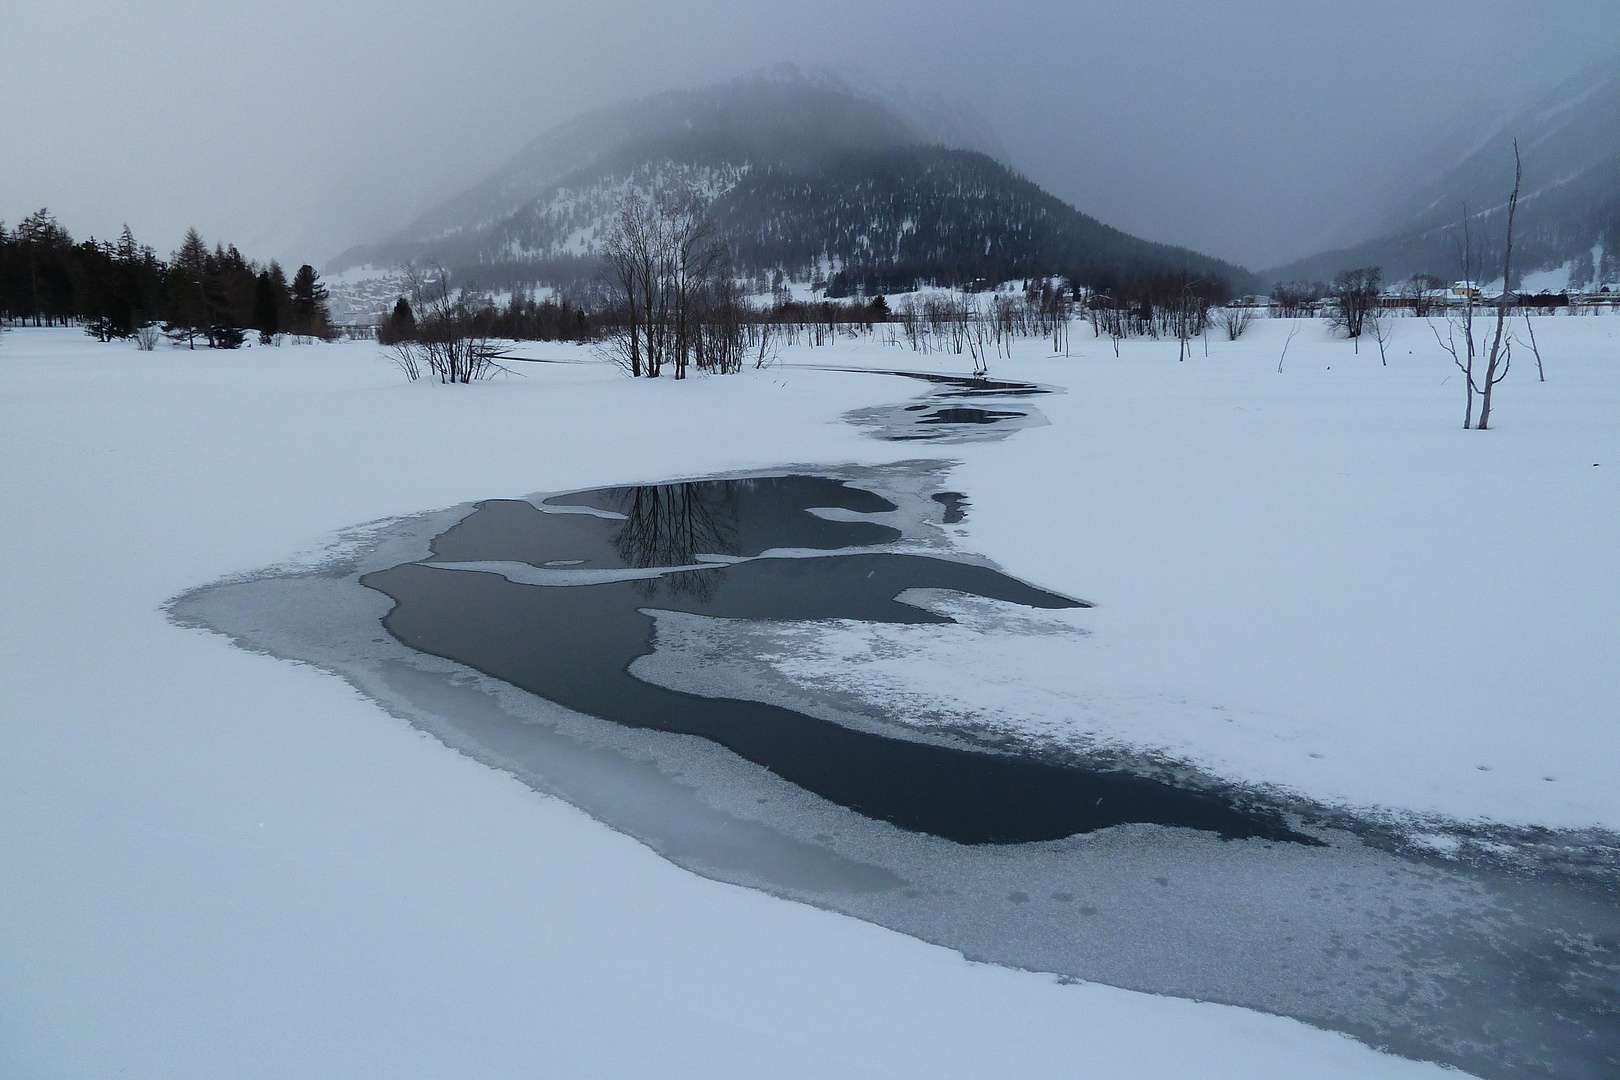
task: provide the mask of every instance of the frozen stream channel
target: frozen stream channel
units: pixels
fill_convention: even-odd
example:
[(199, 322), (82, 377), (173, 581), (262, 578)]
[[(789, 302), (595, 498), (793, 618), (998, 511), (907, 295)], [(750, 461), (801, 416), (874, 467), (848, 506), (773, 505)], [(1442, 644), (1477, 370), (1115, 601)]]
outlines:
[(917, 726), (836, 700), (808, 700), (784, 683), (693, 660), (742, 641), (768, 656), (774, 627), (806, 619), (949, 623), (951, 597), (968, 597), (990, 614), (984, 633), (1019, 632), (1020, 611), (1082, 612), (1083, 603), (1016, 580), (950, 547), (938, 525), (965, 505), (962, 493), (943, 491), (937, 464), (870, 470), (820, 470), (558, 494), (464, 506), (356, 531), (325, 565), (282, 568), (197, 589), (173, 603), (175, 618), (226, 633), (243, 646), (326, 668), (449, 745), (567, 800), (693, 871), (854, 915), (989, 961), (1154, 992), (1226, 1002), (1298, 1018), (1409, 1056), (1451, 1063), (1485, 1077), (1608, 1077), (1620, 1070), (1616, 954), (1620, 926), (1609, 882), (1552, 871), (1528, 873), (1427, 857), (1341, 815), (1222, 785), (1181, 763), (1082, 759)]

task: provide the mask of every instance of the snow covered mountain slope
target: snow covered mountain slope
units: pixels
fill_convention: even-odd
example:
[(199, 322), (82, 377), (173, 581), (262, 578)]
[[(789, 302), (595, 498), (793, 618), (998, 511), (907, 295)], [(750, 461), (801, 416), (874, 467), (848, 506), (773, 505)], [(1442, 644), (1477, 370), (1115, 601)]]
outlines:
[(1470, 212), (1475, 242), (1485, 259), (1484, 279), (1501, 276), (1505, 208), (1513, 183), (1513, 140), (1518, 139), (1524, 173), (1515, 237), (1515, 285), (1525, 276), (1556, 269), (1562, 278), (1540, 280), (1535, 286), (1582, 287), (1620, 280), (1620, 61), (1618, 57), (1584, 70), (1502, 125), (1431, 182), (1416, 189), (1388, 214), (1376, 238), (1351, 247), (1327, 252), (1274, 269), (1266, 275), (1276, 280), (1323, 279), (1352, 266), (1381, 265), (1388, 280), (1432, 272), (1449, 281), (1460, 275), (1455, 236), (1464, 206)]
[[(821, 139), (832, 146), (884, 145), (912, 138), (914, 130), (876, 100), (857, 96), (833, 72), (804, 72), (791, 65), (781, 65), (722, 84), (694, 90), (671, 91), (590, 111), (537, 137), (480, 184), (424, 213), (401, 231), (374, 248), (358, 249), (339, 257), (339, 265), (383, 257), (394, 248), (428, 244), (473, 233), (506, 219), (555, 187), (565, 177), (598, 164), (625, 148), (683, 133), (696, 139), (719, 132), (730, 134), (756, 153), (778, 153), (785, 149), (776, 141), (785, 130), (802, 136), (817, 125)], [(926, 134), (933, 140), (959, 145), (943, 130)], [(992, 143), (980, 148), (996, 154), (1000, 149)]]
[(440, 261), (471, 282), (497, 288), (519, 283), (560, 283), (594, 275), (598, 244), (624, 192), (674, 181), (698, 185), (733, 245), (739, 271), (806, 279), (840, 268), (855, 282), (882, 291), (909, 288), (919, 279), (957, 283), (1063, 273), (1095, 279), (1183, 269), (1247, 285), (1247, 271), (1191, 251), (1143, 241), (1104, 225), (1045, 192), (1009, 167), (988, 125), (971, 113), (929, 97), (884, 90), (857, 76), (783, 66), (700, 90), (674, 92), (588, 114), (537, 139), (481, 185), (429, 212), (394, 237), (376, 246), (347, 252), (332, 269), (364, 264), (392, 267), (411, 260)]

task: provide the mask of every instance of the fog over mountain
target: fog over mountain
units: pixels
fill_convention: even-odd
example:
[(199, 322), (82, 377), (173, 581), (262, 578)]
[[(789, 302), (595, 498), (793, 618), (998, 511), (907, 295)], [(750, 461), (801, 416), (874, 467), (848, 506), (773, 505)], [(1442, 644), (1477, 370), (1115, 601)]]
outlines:
[(780, 61), (863, 69), (878, 85), (916, 88), (919, 109), (892, 109), (909, 123), (958, 118), (943, 102), (968, 101), (995, 132), (996, 146), (980, 145), (1052, 194), (1115, 228), (1258, 268), (1365, 239), (1390, 205), (1431, 174), (1419, 166), (1455, 118), (1511, 111), (1614, 50), (1611, 1), (1573, 0), (1554, 6), (1511, 0), (1417, 5), (1386, 0), (1301, 5), (1245, 0), (1215, 6), (1184, 0), (1029, 2), (993, 6), (900, 0), (884, 4), (755, 5), (719, 0), (674, 6), (615, 0), (590, 5), (402, 0), (383, 9), (349, 0), (263, 5), (165, 0), (122, 6), (79, 0), (13, 0), (1, 21), (0, 218), (10, 223), (47, 204), (75, 235), (114, 236), (126, 220), (140, 237), (169, 251), (189, 227), (286, 260), (323, 262), (356, 243), (373, 243), (486, 177), (537, 136), (574, 117), (675, 89), (707, 86)]
[[(978, 151), (1005, 161), (1008, 157), (989, 123), (967, 104), (897, 86), (882, 86), (860, 72), (822, 68), (804, 70), (784, 63), (725, 84), (689, 90), (675, 90), (591, 110), (538, 136), (481, 182), (426, 211), (389, 239), (383, 250), (432, 241), (495, 224), (511, 216), (570, 173), (576, 173), (616, 150), (625, 160), (655, 152), (679, 133), (695, 140), (728, 139), (743, 156), (750, 153), (774, 160), (832, 150), (920, 142)], [(373, 257), (363, 246), (337, 258), (338, 266)]]
[(1461, 147), (1451, 160), (1387, 211), (1373, 239), (1284, 265), (1267, 273), (1272, 278), (1324, 279), (1353, 266), (1379, 265), (1389, 280), (1427, 272), (1451, 279), (1461, 275), (1457, 245), (1461, 218), (1466, 208), (1476, 250), (1484, 258), (1483, 278), (1501, 276), (1506, 208), (1513, 184), (1513, 144), (1516, 139), (1523, 164), (1523, 181), (1515, 228), (1514, 285), (1529, 276), (1541, 287), (1561, 288), (1620, 279), (1620, 57), (1587, 68), (1482, 135), (1459, 124), (1453, 144)]
[(663, 94), (588, 114), (541, 135), (479, 185), (442, 203), (381, 244), (350, 249), (332, 269), (368, 264), (388, 269), (407, 262), (443, 263), (463, 282), (496, 288), (529, 283), (568, 286), (599, 277), (598, 259), (618, 205), (626, 193), (676, 189), (700, 192), (743, 274), (809, 281), (838, 274), (832, 292), (861, 287), (873, 292), (907, 290), (921, 280), (943, 284), (996, 283), (1013, 278), (1061, 274), (1104, 286), (1144, 274), (1186, 272), (1239, 285), (1249, 283), (1245, 270), (1188, 250), (1146, 242), (1105, 225), (1050, 195), (994, 157), (1000, 149), (988, 124), (967, 106), (893, 90), (831, 70), (780, 65), (717, 85)]

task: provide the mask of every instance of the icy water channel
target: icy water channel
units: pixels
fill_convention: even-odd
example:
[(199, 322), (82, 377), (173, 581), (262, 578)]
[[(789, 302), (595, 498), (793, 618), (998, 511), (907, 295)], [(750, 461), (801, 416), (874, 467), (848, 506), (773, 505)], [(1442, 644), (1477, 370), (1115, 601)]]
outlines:
[[(1592, 874), (1432, 856), (1343, 816), (1226, 787), (1187, 768), (991, 746), (839, 702), (806, 699), (786, 683), (703, 666), (687, 640), (724, 625), (732, 649), (741, 626), (761, 657), (777, 648), (774, 628), (832, 618), (860, 625), (948, 623), (938, 597), (960, 596), (1006, 616), (1010, 634), (1024, 613), (1083, 619), (1082, 602), (1012, 578), (952, 547), (946, 524), (972, 514), (971, 493), (945, 489), (946, 465), (916, 462), (899, 466), (720, 478), (482, 502), (358, 530), (331, 559), (204, 587), (173, 603), (176, 620), (226, 633), (243, 646), (325, 667), (444, 743), (570, 802), (692, 871), (853, 915), (993, 962), (1147, 991), (1224, 1002), (1299, 1018), (1411, 1057), (1447, 1062), (1487, 1078), (1620, 1076), (1620, 930), (1611, 866)], [(1578, 853), (1583, 837), (1542, 837), (1546, 848)]]
[(978, 442), (1002, 439), (1019, 430), (1048, 425), (1047, 419), (1026, 399), (1057, 392), (1057, 387), (980, 377), (888, 370), (864, 373), (906, 377), (931, 384), (931, 390), (918, 402), (858, 409), (847, 414), (845, 420), (864, 428), (874, 437), (891, 442), (923, 441), (949, 443)]
[[(465, 664), (571, 709), (627, 725), (703, 737), (840, 806), (906, 828), (966, 843), (1044, 841), (1134, 821), (1203, 829), (1225, 836), (1310, 840), (1287, 829), (1277, 816), (1246, 812), (1217, 797), (1122, 771), (1100, 771), (901, 739), (853, 729), (769, 703), (681, 692), (650, 683), (630, 673), (633, 662), (654, 652), (654, 609), (728, 619), (943, 623), (950, 618), (895, 599), (911, 589), (950, 590), (1037, 608), (1085, 607), (982, 566), (922, 555), (883, 553), (804, 554), (893, 543), (901, 531), (872, 521), (830, 521), (807, 511), (827, 507), (863, 514), (892, 512), (898, 507), (872, 493), (820, 476), (787, 476), (612, 489), (550, 499), (539, 507), (523, 501), (487, 502), (432, 542), (433, 558), (366, 575), (360, 581), (396, 602), (382, 625), (410, 647)], [(611, 516), (553, 512), (560, 507), (585, 507)], [(759, 557), (772, 550), (799, 550), (798, 557)], [(624, 580), (622, 572), (658, 571)]]

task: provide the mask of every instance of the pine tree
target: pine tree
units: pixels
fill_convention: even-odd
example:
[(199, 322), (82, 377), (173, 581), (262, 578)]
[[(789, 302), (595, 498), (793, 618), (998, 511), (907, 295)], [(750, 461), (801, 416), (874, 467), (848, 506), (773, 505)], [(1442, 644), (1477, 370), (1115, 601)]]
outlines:
[(320, 282), (318, 274), (310, 264), (303, 264), (296, 273), (290, 288), (293, 315), (292, 326), (293, 332), (301, 336), (327, 337), (330, 332), (330, 319), (325, 286)]
[(407, 298), (400, 296), (391, 313), (377, 328), (378, 341), (386, 346), (402, 341), (414, 339), (416, 332), (416, 319)]
[(213, 328), (212, 341), (213, 347), (221, 349), (237, 349), (245, 342), (245, 331), (241, 328), (226, 323)]
[(208, 253), (198, 231), (191, 227), (186, 234), (181, 246), (171, 257), (167, 278), (168, 308), (165, 331), (178, 339), (182, 336), (194, 350), (196, 337), (207, 332), (209, 324), (206, 284)]
[(249, 311), (238, 317), (237, 307), (251, 307), (251, 299), (239, 305), (234, 303), (232, 293), (241, 291), (234, 286), (244, 275), (251, 284), (253, 275), (233, 245), (228, 251), (216, 244), (215, 252), (206, 258), (204, 276), (204, 292), (206, 312), (206, 332), (211, 346), (215, 348), (232, 349), (240, 347), (246, 337), (241, 327), (249, 321)]
[(116, 243), (109, 246), (111, 297), (108, 313), (111, 336), (126, 339), (134, 333), (141, 321), (142, 291), (140, 249), (129, 227), (125, 224)]
[(219, 263), (221, 283), (229, 310), (232, 325), (238, 327), (253, 327), (258, 269), (244, 258), (234, 244), (216, 250), (216, 258)]
[(129, 336), (142, 327), (150, 324), (158, 315), (163, 274), (163, 267), (150, 247), (138, 244), (127, 223), (123, 228), (116, 246), (117, 274), (123, 310), (127, 319), (127, 332), (121, 336)]
[(74, 303), (86, 333), (103, 343), (122, 335), (124, 319), (120, 318), (121, 292), (117, 278), (116, 247), (110, 243), (98, 243), (93, 238), (78, 246), (74, 254)]
[(276, 283), (268, 270), (259, 274), (255, 281), (252, 326), (259, 334), (261, 344), (270, 344), (276, 334), (280, 331), (281, 317), (281, 304)]
[(277, 260), (272, 259), (267, 270), (270, 277), (277, 301), (278, 324), (280, 332), (289, 332), (292, 324), (292, 305), (290, 287), (284, 271)]
[(72, 313), (72, 284), (68, 266), (68, 251), (72, 245), (71, 238), (45, 207), (23, 219), (14, 236), (23, 249), (26, 296), (27, 300), (26, 314), (31, 314), (36, 326), (42, 325), (42, 319), (52, 326), (59, 317), (65, 322)]

